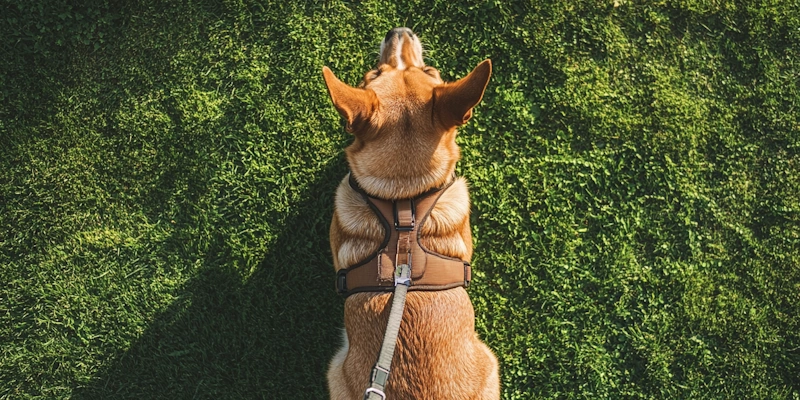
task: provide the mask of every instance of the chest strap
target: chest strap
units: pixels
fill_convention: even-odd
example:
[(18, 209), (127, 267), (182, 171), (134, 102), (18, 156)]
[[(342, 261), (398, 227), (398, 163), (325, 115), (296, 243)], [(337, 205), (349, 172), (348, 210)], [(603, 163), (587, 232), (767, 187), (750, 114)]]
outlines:
[(446, 190), (451, 186), (452, 182), (441, 188), (434, 189), (410, 199), (388, 200), (369, 196), (358, 184), (351, 173), (349, 180), (351, 188), (359, 193), (379, 219), (384, 229), (385, 238), (374, 254), (355, 264), (339, 270), (337, 274), (336, 284), (338, 293), (346, 296), (359, 292), (391, 292), (394, 288), (395, 267), (404, 264), (411, 265), (411, 284), (408, 290), (443, 290), (461, 286), (467, 287), (471, 279), (471, 268), (468, 261), (442, 255), (425, 248), (419, 241), (419, 229), (425, 223), (436, 203)]

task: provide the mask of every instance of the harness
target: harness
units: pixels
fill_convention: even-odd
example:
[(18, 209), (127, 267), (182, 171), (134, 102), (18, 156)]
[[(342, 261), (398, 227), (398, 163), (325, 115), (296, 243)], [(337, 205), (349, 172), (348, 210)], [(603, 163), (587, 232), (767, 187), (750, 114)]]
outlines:
[[(419, 241), (419, 227), (423, 226), (437, 202), (448, 188), (453, 184), (454, 180), (442, 187), (433, 189), (409, 199), (388, 200), (370, 196), (360, 187), (351, 172), (348, 182), (352, 189), (359, 193), (379, 219), (385, 231), (385, 238), (376, 252), (365, 259), (338, 271), (336, 282), (338, 292), (346, 296), (359, 292), (393, 292), (393, 298), (380, 353), (372, 371), (370, 383), (364, 394), (364, 400), (386, 400), (384, 390), (390, 374), (391, 365), (408, 290), (442, 290), (469, 285), (471, 278), (471, 268), (468, 261), (443, 255), (425, 248)], [(422, 215), (418, 222), (417, 215)]]
[(442, 187), (432, 189), (413, 198), (393, 200), (383, 199), (368, 195), (359, 185), (351, 172), (348, 182), (352, 189), (359, 193), (380, 221), (385, 233), (384, 239), (376, 252), (365, 259), (338, 271), (336, 282), (337, 291), (345, 296), (360, 292), (394, 292), (396, 267), (403, 264), (411, 265), (411, 282), (408, 290), (424, 290), (428, 291), (443, 290), (461, 286), (468, 287), (471, 279), (471, 267), (468, 261), (443, 255), (425, 248), (419, 241), (419, 228), (423, 226), (437, 202), (448, 188), (453, 184), (454, 180)]

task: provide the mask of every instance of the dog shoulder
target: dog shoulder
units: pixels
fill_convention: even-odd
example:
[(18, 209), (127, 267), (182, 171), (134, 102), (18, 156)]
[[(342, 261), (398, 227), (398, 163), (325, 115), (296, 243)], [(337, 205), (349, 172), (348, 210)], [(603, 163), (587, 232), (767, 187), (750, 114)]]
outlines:
[(448, 235), (461, 230), (464, 224), (469, 224), (470, 203), (467, 182), (463, 177), (459, 177), (441, 196), (432, 210), (425, 224), (422, 228), (422, 234), (425, 236), (437, 236)]
[(469, 223), (470, 204), (466, 179), (458, 178), (442, 195), (421, 227), (420, 240), (423, 246), (440, 254), (465, 260), (470, 260), (472, 253), (472, 241)]
[(384, 230), (378, 218), (360, 194), (355, 191), (350, 187), (347, 176), (340, 184), (336, 193), (334, 215), (336, 233), (332, 232), (332, 237), (336, 237), (335, 246), (332, 240), (332, 251), (336, 261), (337, 269), (344, 268), (361, 260), (373, 253), (384, 237)]

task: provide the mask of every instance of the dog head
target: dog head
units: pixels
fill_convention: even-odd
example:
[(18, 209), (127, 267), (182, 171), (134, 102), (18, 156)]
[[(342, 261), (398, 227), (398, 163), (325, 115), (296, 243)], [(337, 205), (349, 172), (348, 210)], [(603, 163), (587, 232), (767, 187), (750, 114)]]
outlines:
[(375, 196), (385, 198), (408, 198), (445, 183), (451, 175), (460, 156), (459, 149), (455, 142), (456, 128), (470, 120), (472, 108), (480, 102), (491, 74), (491, 63), (488, 59), (479, 64), (469, 75), (453, 83), (444, 83), (436, 69), (425, 65), (422, 55), (422, 47), (416, 35), (407, 28), (396, 28), (387, 33), (380, 47), (380, 59), (376, 68), (366, 73), (359, 87), (352, 87), (340, 81), (329, 68), (323, 66), (323, 75), (334, 106), (345, 120), (347, 131), (354, 135), (354, 141), (345, 151), (352, 172), (364, 190)]

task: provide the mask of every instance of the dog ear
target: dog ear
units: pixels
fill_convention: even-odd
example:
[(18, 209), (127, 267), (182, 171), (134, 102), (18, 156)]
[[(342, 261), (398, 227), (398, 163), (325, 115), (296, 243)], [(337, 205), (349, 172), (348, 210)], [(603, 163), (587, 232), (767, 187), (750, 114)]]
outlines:
[(346, 130), (351, 133), (359, 129), (359, 126), (369, 118), (378, 104), (378, 100), (376, 94), (371, 89), (364, 89), (354, 88), (339, 80), (328, 67), (323, 67), (323, 75), (329, 94), (334, 105), (341, 116), (347, 121)]
[(455, 82), (443, 84), (434, 88), (433, 94), (434, 104), (434, 112), (437, 113), (442, 123), (449, 127), (460, 126), (467, 122), (472, 117), (472, 108), (478, 104), (481, 100), (488, 83), (492, 71), (491, 60), (487, 59), (482, 62), (469, 74), (465, 77)]

